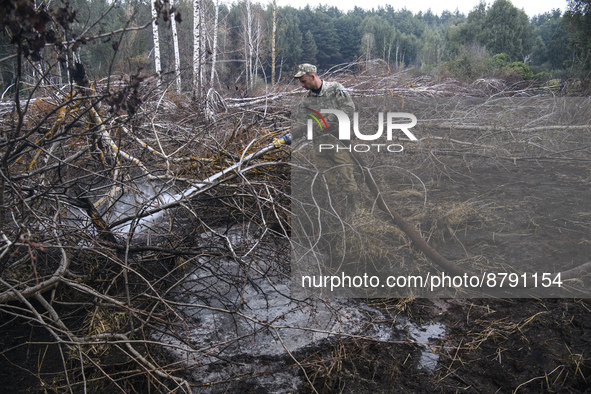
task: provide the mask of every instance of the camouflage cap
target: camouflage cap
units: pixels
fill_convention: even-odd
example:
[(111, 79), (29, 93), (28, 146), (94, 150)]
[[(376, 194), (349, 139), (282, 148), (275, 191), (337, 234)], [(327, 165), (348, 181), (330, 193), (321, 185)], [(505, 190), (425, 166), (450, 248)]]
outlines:
[(307, 73), (312, 73), (317, 74), (317, 67), (311, 64), (305, 63), (303, 64), (298, 65), (296, 75), (295, 73), (294, 78), (299, 78)]

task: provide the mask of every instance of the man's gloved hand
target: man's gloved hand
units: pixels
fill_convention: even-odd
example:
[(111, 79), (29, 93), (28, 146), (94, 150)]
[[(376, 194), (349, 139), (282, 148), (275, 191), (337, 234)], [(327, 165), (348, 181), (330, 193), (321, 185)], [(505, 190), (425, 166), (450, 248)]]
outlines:
[(291, 145), (291, 133), (289, 132), (280, 137), (273, 140), (273, 143), (276, 148), (278, 148), (285, 144), (287, 145)]

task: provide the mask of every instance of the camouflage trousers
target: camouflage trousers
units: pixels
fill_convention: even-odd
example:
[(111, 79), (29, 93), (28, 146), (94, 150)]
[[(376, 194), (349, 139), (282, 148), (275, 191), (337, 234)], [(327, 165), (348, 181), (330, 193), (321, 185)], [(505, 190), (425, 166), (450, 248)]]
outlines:
[[(357, 183), (354, 176), (355, 161), (345, 145), (331, 136), (323, 136), (315, 140), (314, 147), (314, 159), (317, 170), (323, 173), (328, 185), (330, 192), (341, 191), (348, 195), (356, 193), (358, 189)], [(321, 149), (322, 146), (332, 145), (333, 149)]]

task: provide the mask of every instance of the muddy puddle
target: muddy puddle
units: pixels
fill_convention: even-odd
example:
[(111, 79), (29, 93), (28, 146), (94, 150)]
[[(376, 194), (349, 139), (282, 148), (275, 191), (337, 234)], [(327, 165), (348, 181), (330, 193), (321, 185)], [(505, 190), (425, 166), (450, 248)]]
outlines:
[[(373, 305), (354, 299), (313, 299), (297, 300), (290, 296), (289, 279), (264, 274), (270, 268), (263, 265), (244, 267), (231, 261), (201, 261), (192, 265), (192, 271), (178, 287), (174, 295), (182, 321), (171, 336), (169, 327), (166, 334), (155, 334), (154, 339), (167, 344), (167, 356), (175, 363), (185, 366), (195, 393), (242, 392), (246, 389), (272, 393), (299, 392), (308, 384), (304, 367), (300, 362), (316, 352), (331, 348), (340, 341), (351, 339), (384, 343), (403, 343), (412, 346), (413, 352), (408, 352), (409, 357), (417, 358), (416, 368), (428, 372), (436, 369), (439, 357), (436, 341), (447, 333), (443, 323), (429, 322), (414, 322), (404, 316), (392, 317)], [(210, 273), (223, 271), (226, 277), (239, 277), (244, 269), (249, 269), (248, 279), (240, 286), (230, 282), (224, 283)], [(207, 293), (208, 302), (204, 302)]]

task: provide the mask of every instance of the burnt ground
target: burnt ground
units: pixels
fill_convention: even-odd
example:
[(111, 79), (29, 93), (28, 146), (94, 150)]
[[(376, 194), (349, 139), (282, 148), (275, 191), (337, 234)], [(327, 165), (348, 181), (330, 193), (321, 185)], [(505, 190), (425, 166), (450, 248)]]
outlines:
[(462, 243), (465, 248), (461, 253), (454, 252), (453, 242), (440, 242), (436, 245), (442, 252), (455, 259), (480, 255), (487, 256), (490, 261), (489, 269), (496, 267), (501, 271), (506, 268), (512, 267), (531, 272), (559, 272), (587, 262), (591, 251), (589, 239), (591, 207), (589, 196), (591, 191), (590, 170), (587, 163), (580, 164), (528, 161), (488, 167), (473, 168), (467, 176), (459, 177), (431, 190), (432, 197), (441, 200), (467, 201), (485, 217), (480, 225), (470, 226), (469, 231), (454, 231), (454, 240)]
[(434, 349), (439, 355), (437, 367), (432, 371), (419, 368), (420, 346), (409, 343), (379, 343), (367, 341), (350, 340), (308, 359), (307, 373), (319, 393), (489, 393), (590, 393), (591, 365), (589, 361), (591, 325), (591, 302), (587, 300), (561, 299), (503, 299), (440, 300), (416, 299), (404, 312), (417, 321), (440, 322), (446, 326), (446, 337), (434, 340)]
[[(591, 250), (591, 156), (587, 151), (590, 140), (587, 130), (569, 135), (551, 133), (536, 137), (539, 142), (559, 141), (552, 149), (532, 149), (532, 134), (516, 133), (492, 132), (431, 129), (424, 131), (439, 138), (408, 149), (396, 160), (397, 170), (385, 177), (382, 187), (394, 189), (391, 205), (419, 229), (432, 246), (451, 261), (472, 272), (557, 272), (567, 270), (588, 262)], [(559, 298), (547, 298), (542, 290), (532, 299), (524, 292), (510, 294), (513, 298), (466, 298), (444, 299), (431, 298), (374, 300), (369, 301), (388, 313), (395, 327), (397, 317), (404, 316), (418, 323), (439, 322), (447, 328), (445, 337), (432, 339), (439, 356), (437, 367), (432, 371), (419, 368), (420, 345), (409, 343), (377, 343), (369, 341), (347, 340), (310, 358), (307, 373), (317, 391), (329, 393), (517, 393), (591, 393), (591, 299), (569, 297), (572, 288), (584, 294), (589, 288), (589, 274), (581, 279), (565, 282)], [(450, 138), (504, 148), (503, 152), (450, 142)], [(425, 196), (415, 177), (424, 181), (428, 194), (427, 206), (419, 209)], [(404, 194), (408, 188), (419, 192)]]

